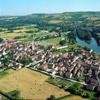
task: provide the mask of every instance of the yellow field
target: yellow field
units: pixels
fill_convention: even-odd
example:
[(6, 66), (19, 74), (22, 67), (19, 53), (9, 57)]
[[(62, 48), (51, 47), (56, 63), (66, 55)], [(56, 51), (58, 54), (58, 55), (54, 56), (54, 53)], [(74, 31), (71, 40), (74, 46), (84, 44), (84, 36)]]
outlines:
[(57, 87), (50, 84), (44, 81), (49, 77), (47, 76), (42, 74), (28, 69), (27, 68), (23, 68), (23, 69), (15, 71), (10, 70), (9, 74), (3, 78), (1, 79), (0, 80), (0, 90), (2, 90), (4, 92), (10, 92), (8, 91), (16, 90), (16, 89), (20, 91), (21, 92), (21, 96), (26, 99), (39, 100), (37, 99), (44, 100), (51, 95), (55, 95), (57, 97), (61, 97), (67, 95), (69, 95), (69, 92), (65, 92), (64, 90), (60, 89)]
[(59, 20), (52, 20), (48, 22), (50, 23), (48, 24), (58, 24), (63, 22)]

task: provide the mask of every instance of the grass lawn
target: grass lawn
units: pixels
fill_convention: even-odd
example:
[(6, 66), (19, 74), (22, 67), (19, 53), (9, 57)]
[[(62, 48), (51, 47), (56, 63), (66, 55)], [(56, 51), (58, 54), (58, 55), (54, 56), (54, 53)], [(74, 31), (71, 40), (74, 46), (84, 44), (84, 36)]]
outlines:
[(88, 100), (90, 99), (85, 99), (84, 97), (84, 99), (81, 97), (79, 96), (70, 95), (62, 97), (61, 97), (56, 100)]
[(23, 36), (27, 34), (25, 33), (0, 33), (0, 38), (5, 38), (10, 39), (14, 38), (18, 36)]
[(0, 79), (5, 77), (13, 71), (10, 70), (7, 70), (0, 72)]
[(65, 92), (64, 90), (57, 87), (46, 82), (46, 81), (48, 78), (49, 77), (38, 72), (25, 68), (23, 68), (23, 69), (15, 71), (11, 70), (9, 70), (10, 72), (7, 76), (1, 79), (0, 80), (0, 90), (4, 92), (7, 92), (15, 90), (19, 90), (21, 93), (21, 97), (26, 98), (24, 99), (29, 99), (38, 100), (36, 99), (44, 100), (51, 95), (55, 95), (57, 98), (62, 97), (70, 94), (68, 93), (70, 92)]
[(0, 72), (0, 79), (6, 76), (7, 74), (8, 76), (8, 72), (6, 71), (2, 72)]
[(57, 78), (48, 78), (46, 81), (49, 83), (59, 87), (62, 88), (66, 87), (67, 88), (74, 84), (74, 83), (71, 82), (63, 79)]
[(43, 40), (42, 39), (41, 43), (46, 44), (59, 44), (59, 43), (61, 39), (61, 37), (57, 37), (59, 38), (54, 38)]

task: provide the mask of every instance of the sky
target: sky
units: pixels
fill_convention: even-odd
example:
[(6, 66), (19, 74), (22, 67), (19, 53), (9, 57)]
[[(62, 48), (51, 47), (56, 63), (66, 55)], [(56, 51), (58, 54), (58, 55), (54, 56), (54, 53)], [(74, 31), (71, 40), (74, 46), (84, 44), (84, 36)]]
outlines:
[(100, 0), (0, 0), (0, 16), (5, 15), (26, 15), (36, 13), (58, 13), (67, 12), (82, 11), (100, 11)]

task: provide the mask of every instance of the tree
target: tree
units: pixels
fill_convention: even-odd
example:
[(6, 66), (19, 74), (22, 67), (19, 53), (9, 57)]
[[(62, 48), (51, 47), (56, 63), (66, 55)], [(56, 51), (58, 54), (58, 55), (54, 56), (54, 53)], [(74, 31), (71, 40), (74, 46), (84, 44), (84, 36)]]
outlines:
[(56, 99), (54, 95), (52, 95), (48, 98), (46, 99), (48, 100), (55, 100)]
[(67, 39), (70, 44), (71, 42), (71, 44), (76, 42), (76, 37), (74, 32), (70, 32), (68, 33), (67, 34)]
[(78, 95), (80, 95), (82, 91), (83, 85), (79, 84), (80, 83), (75, 83), (75, 84), (69, 87), (68, 90), (72, 93)]
[(13, 99), (11, 100), (16, 100), (21, 99), (20, 95), (20, 91), (17, 90), (11, 91), (6, 94), (11, 98)]
[(0, 38), (0, 42), (4, 41), (2, 40), (4, 39)]
[(60, 41), (59, 44), (63, 46), (64, 45), (66, 44), (66, 40), (64, 39)]
[(88, 91), (86, 93), (86, 98), (90, 98), (88, 99), (92, 100), (94, 99), (94, 92)]

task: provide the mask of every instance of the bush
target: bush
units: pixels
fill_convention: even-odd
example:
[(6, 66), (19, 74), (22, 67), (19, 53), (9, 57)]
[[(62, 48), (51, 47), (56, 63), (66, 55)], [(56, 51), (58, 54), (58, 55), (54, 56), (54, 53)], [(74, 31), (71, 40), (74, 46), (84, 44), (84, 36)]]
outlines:
[(76, 83), (75, 84), (69, 87), (68, 90), (70, 92), (73, 94), (77, 95), (81, 95), (83, 97), (88, 98), (92, 100), (94, 100), (95, 96), (94, 97), (95, 93), (91, 91), (84, 90), (83, 85)]
[(0, 38), (0, 42), (4, 41), (2, 40), (4, 39)]
[(88, 91), (87, 90), (86, 97), (87, 98), (88, 98), (92, 100), (94, 99), (94, 92)]
[(76, 95), (80, 95), (82, 91), (83, 87), (83, 85), (76, 83), (75, 84), (69, 87), (68, 90), (72, 93)]
[(66, 40), (64, 40), (66, 39), (62, 40), (58, 43), (63, 46), (64, 45), (66, 44)]
[(17, 90), (13, 90), (15, 91), (8, 92), (7, 94), (10, 98), (15, 99), (20, 99), (20, 92)]
[(48, 98), (46, 99), (48, 100), (55, 100), (56, 99), (54, 95), (52, 95)]

